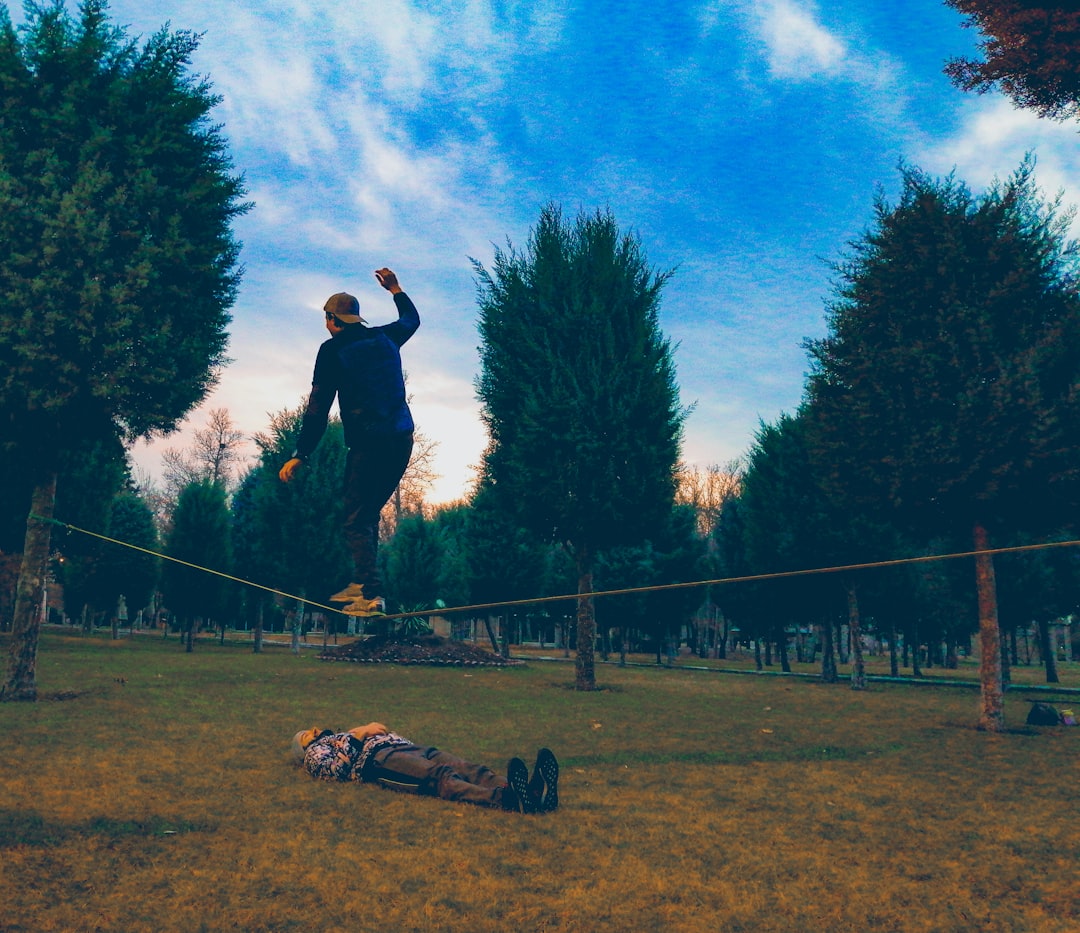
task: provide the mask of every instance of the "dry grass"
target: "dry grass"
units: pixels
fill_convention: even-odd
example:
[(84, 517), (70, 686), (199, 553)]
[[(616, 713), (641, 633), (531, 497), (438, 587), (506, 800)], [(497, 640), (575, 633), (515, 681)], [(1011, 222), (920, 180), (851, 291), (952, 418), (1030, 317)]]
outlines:
[[(1017, 694), (1008, 699), (1009, 734), (994, 736), (974, 731), (977, 697), (971, 689), (880, 686), (862, 694), (810, 681), (646, 668), (601, 668), (602, 691), (583, 695), (567, 688), (572, 669), (542, 662), (515, 669), (474, 670), (332, 664), (274, 649), (258, 657), (241, 648), (201, 645), (191, 656), (157, 640), (118, 643), (47, 636), (39, 660), (39, 686), (45, 694), (74, 691), (74, 699), (0, 705), (0, 929), (7, 931), (95, 930), (686, 931), (1074, 931), (1080, 928), (1079, 842), (1076, 821), (1080, 728), (1030, 729), (1022, 725), (1029, 705)], [(562, 810), (547, 817), (522, 817), (357, 786), (315, 783), (286, 762), (291, 733), (316, 721), (340, 727), (379, 719), (406, 734), (495, 766), (549, 743), (563, 762)]]

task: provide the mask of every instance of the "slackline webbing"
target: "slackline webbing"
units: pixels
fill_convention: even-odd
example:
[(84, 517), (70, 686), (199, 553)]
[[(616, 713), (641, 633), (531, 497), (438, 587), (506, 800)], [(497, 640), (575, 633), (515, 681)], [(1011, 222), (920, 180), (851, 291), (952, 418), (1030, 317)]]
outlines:
[[(827, 567), (811, 568), (714, 579), (644, 586), (600, 591), (518, 599), (382, 615), (380, 619), (390, 620), (534, 605), (622, 595), (634, 595), (653, 592), (764, 581), (821, 574), (831, 574), (938, 561), (1079, 546), (1080, 540), (1070, 540), (932, 555), (919, 556)], [(92, 537), (284, 597), (329, 612), (340, 613), (340, 609), (189, 562), (104, 535), (74, 526), (56, 519), (30, 514), (30, 518), (51, 524)]]

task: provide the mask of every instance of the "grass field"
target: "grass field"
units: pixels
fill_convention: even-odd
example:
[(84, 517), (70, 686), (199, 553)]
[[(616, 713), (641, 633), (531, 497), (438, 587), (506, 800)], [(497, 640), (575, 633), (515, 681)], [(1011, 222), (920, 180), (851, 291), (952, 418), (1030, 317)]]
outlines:
[[(1026, 728), (1027, 695), (1008, 694), (1006, 735), (976, 732), (977, 694), (971, 688), (876, 685), (864, 694), (807, 679), (727, 675), (687, 669), (600, 666), (597, 693), (575, 693), (569, 665), (535, 661), (509, 670), (331, 664), (276, 648), (254, 656), (247, 647), (201, 644), (188, 655), (173, 641), (45, 636), (38, 660), (39, 703), (0, 705), (0, 931), (160, 930), (613, 931), (1070, 931), (1080, 930), (1080, 832), (1080, 728)], [(502, 770), (507, 758), (550, 744), (562, 762), (561, 808), (556, 814), (524, 817), (359, 786), (316, 783), (287, 762), (288, 740), (297, 729), (316, 723), (342, 728), (370, 720)], [(1063, 681), (1077, 687), (1076, 665), (1063, 665)]]

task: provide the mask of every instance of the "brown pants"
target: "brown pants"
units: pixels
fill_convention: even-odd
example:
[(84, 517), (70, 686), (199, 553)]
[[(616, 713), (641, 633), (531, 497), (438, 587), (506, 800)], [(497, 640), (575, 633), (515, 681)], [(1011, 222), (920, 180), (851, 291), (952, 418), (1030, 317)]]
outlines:
[(506, 780), (485, 766), (474, 764), (433, 747), (411, 745), (392, 745), (376, 752), (364, 767), (363, 779), (367, 782), (376, 782), (395, 790), (439, 797), (443, 799), (501, 808)]

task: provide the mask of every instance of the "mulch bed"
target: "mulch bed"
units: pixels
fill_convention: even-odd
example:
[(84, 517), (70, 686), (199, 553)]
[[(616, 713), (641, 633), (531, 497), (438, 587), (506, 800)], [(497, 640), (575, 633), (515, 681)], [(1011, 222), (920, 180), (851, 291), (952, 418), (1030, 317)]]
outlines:
[(477, 646), (432, 635), (404, 635), (382, 636), (377, 635), (359, 639), (351, 644), (327, 648), (318, 657), (323, 660), (368, 663), (385, 663), (472, 666), (507, 666), (524, 664), (521, 660), (504, 658)]

